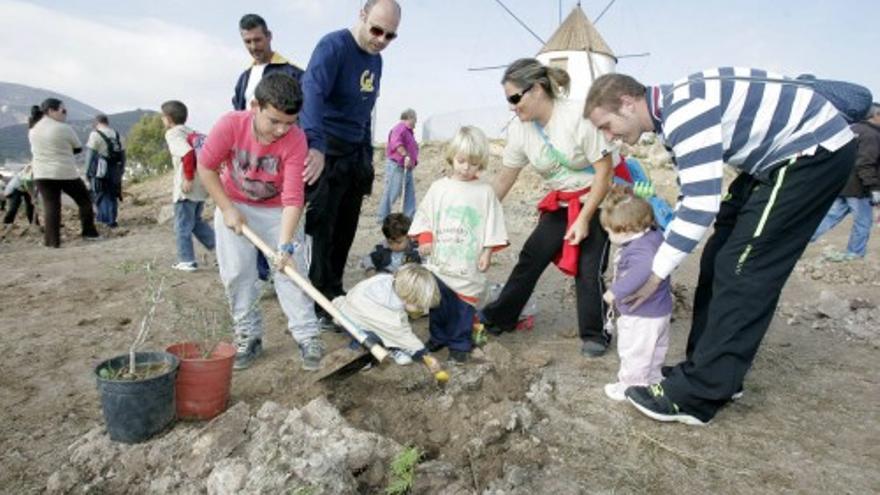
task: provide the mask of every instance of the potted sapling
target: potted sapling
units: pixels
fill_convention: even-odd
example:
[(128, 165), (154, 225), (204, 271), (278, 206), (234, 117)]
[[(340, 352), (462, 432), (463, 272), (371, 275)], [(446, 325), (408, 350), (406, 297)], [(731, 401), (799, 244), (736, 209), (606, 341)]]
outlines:
[(162, 300), (165, 280), (162, 276), (157, 283), (153, 283), (154, 264), (148, 263), (146, 267), (149, 288), (147, 297), (148, 307), (140, 321), (137, 334), (127, 353), (99, 362), (94, 368), (105, 423), (111, 440), (126, 443), (136, 443), (144, 441), (168, 427), (175, 419), (174, 389), (175, 379), (179, 364), (178, 358), (171, 353), (137, 351), (146, 340), (156, 313), (156, 309)]

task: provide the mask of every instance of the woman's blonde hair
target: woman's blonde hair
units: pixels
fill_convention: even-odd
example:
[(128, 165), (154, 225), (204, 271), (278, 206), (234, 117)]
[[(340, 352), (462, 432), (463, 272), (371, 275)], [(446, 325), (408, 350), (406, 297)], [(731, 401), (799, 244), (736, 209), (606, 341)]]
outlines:
[(652, 207), (646, 200), (634, 195), (630, 189), (626, 187), (615, 185), (604, 200), (600, 215), (600, 223), (607, 231), (615, 233), (629, 233), (642, 232), (655, 224)]
[(405, 263), (394, 275), (393, 288), (396, 294), (407, 304), (415, 306), (425, 313), (431, 308), (437, 306), (440, 302), (440, 291), (433, 274), (424, 266), (414, 263)]
[(484, 170), (488, 164), (489, 152), (489, 148), (488, 141), (485, 134), (479, 128), (471, 126), (462, 126), (446, 147), (445, 156), (448, 164), (452, 165), (456, 156), (465, 157), (468, 163), (477, 166), (480, 171)]

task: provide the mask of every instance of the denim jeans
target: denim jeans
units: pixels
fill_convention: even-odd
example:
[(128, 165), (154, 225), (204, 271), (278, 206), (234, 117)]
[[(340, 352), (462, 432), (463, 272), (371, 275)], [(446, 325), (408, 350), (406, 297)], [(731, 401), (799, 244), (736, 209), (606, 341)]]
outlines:
[(215, 250), (215, 234), (213, 228), (201, 218), (204, 202), (183, 199), (174, 203), (175, 219), (175, 227), (178, 262), (195, 263), (195, 258), (192, 235), (208, 250)]
[(378, 222), (381, 224), (386, 216), (390, 214), (395, 204), (400, 197), (402, 188), (405, 180), (404, 205), (403, 213), (412, 220), (415, 213), (416, 205), (416, 200), (412, 169), (407, 170), (390, 160), (386, 160), (386, 164), (384, 188), (383, 195), (378, 210)]
[(117, 226), (118, 206), (118, 199), (113, 193), (107, 192), (100, 192), (95, 194), (96, 216), (96, 220), (109, 226), (113, 227)]
[(872, 207), (870, 203), (870, 198), (837, 197), (811, 239), (811, 243), (834, 227), (850, 213), (853, 213), (853, 223), (846, 251), (861, 258), (865, 256), (872, 224)]

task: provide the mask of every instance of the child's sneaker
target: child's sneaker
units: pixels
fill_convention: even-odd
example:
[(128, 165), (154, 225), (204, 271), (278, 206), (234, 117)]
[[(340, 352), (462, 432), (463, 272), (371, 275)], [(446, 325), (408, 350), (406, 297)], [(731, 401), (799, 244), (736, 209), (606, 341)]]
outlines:
[(454, 363), (461, 364), (466, 363), (469, 359), (469, 352), (463, 351), (459, 351), (450, 349), (449, 352), (448, 361)]
[(197, 270), (197, 266), (195, 262), (179, 262), (171, 266), (172, 269), (187, 272), (194, 272)]
[(250, 339), (246, 337), (240, 338), (236, 337), (236, 345), (237, 349), (233, 369), (240, 370), (248, 368), (253, 362), (262, 352), (262, 343), (260, 338)]
[(618, 382), (617, 383), (605, 384), (604, 389), (605, 395), (609, 398), (615, 401), (623, 401), (626, 399), (625, 395), (625, 391), (627, 387), (625, 384)]
[(607, 345), (594, 341), (588, 340), (582, 342), (581, 354), (586, 357), (591, 358), (597, 358), (602, 356), (606, 353), (607, 349)]
[(302, 360), (302, 370), (315, 371), (320, 369), (320, 362), (323, 357), (324, 350), (322, 341), (316, 337), (312, 337), (299, 344), (299, 347)]
[(860, 257), (854, 253), (847, 251), (848, 252), (843, 252), (833, 250), (823, 253), (824, 260), (835, 263), (852, 261)]
[(678, 422), (689, 425), (698, 426), (706, 425), (707, 423), (689, 414), (682, 412), (676, 404), (669, 398), (665, 394), (662, 385), (657, 384), (646, 386), (633, 386), (626, 389), (625, 395), (629, 402), (641, 412), (651, 418), (658, 421), (665, 422)]
[(409, 353), (403, 350), (399, 349), (390, 349), (390, 354), (396, 364), (403, 366), (409, 365), (413, 362), (412, 358)]

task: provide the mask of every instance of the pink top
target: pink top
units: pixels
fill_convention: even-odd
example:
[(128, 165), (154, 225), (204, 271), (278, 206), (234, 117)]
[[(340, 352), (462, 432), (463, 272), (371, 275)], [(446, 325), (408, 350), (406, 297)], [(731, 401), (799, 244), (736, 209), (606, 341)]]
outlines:
[(226, 161), (226, 165), (221, 172), (221, 181), (230, 201), (265, 207), (294, 206), (302, 207), (304, 203), (304, 184), (302, 176), (308, 147), (304, 132), (297, 126), (293, 126), (283, 137), (268, 145), (258, 143), (253, 131), (254, 114), (251, 110), (228, 112), (215, 125), (208, 135), (197, 159), (197, 166), (216, 171)]
[(405, 121), (401, 121), (390, 130), (386, 153), (388, 158), (403, 167), (404, 162), (404, 158), (397, 150), (399, 146), (403, 146), (410, 158), (410, 168), (415, 167), (418, 163), (418, 145), (414, 137), (413, 131), (407, 126)]

